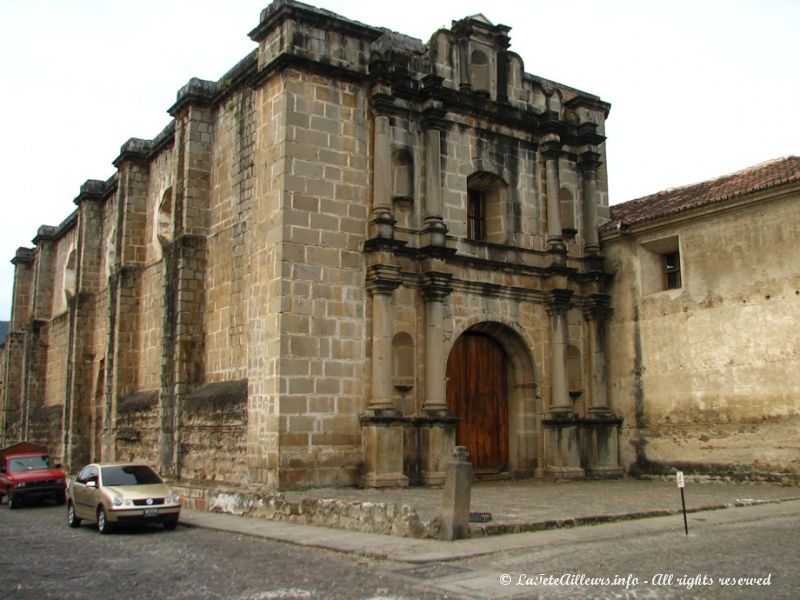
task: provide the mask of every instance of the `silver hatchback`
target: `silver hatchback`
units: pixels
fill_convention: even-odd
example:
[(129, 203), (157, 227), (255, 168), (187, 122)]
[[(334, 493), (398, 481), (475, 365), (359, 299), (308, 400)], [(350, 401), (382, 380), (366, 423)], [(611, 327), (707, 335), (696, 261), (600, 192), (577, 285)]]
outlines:
[(70, 527), (78, 527), (82, 520), (95, 522), (100, 533), (109, 533), (118, 524), (155, 522), (163, 524), (164, 528), (170, 530), (176, 528), (181, 508), (180, 498), (149, 465), (135, 463), (96, 463), (85, 466), (68, 488), (67, 499), (67, 519)]

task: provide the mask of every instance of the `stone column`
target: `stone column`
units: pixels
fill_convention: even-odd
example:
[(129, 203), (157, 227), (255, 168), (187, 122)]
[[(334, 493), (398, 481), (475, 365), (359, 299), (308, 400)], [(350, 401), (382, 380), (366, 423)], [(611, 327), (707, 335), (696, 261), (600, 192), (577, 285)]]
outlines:
[(422, 291), (425, 301), (426, 312), (425, 383), (425, 396), (422, 408), (424, 415), (419, 421), (421, 473), (422, 482), (428, 485), (441, 485), (445, 477), (445, 470), (455, 444), (455, 429), (456, 419), (449, 414), (446, 402), (446, 380), (445, 371), (447, 358), (444, 353), (443, 334), (444, 300), (453, 291), (450, 286), (451, 274), (436, 272), (424, 273)]
[(372, 297), (372, 393), (367, 405), (367, 414), (362, 417), (362, 427), (365, 473), (363, 483), (369, 487), (399, 487), (408, 485), (408, 479), (403, 472), (405, 420), (393, 404), (392, 367), (392, 341), (393, 329), (392, 294), (401, 282), (400, 267), (388, 265), (374, 265), (368, 268), (367, 288)]
[(547, 209), (547, 241), (550, 252), (563, 254), (565, 250), (562, 233), (562, 227), (560, 211), (560, 198), (559, 163), (561, 152), (561, 144), (556, 135), (555, 139), (543, 143), (541, 151), (546, 163), (546, 187)]
[(392, 214), (391, 181), (391, 128), (389, 116), (383, 115), (376, 115), (374, 121), (374, 134), (373, 145), (374, 151), (373, 178), (373, 203), (370, 221), (370, 238), (393, 238), (393, 229), (395, 221)]
[(394, 411), (392, 377), (392, 348), (393, 326), (392, 295), (400, 283), (400, 271), (398, 267), (385, 265), (375, 265), (369, 269), (367, 288), (372, 297), (372, 368), (371, 372), (372, 392), (367, 408), (375, 415)]
[(579, 164), (582, 173), (583, 191), (584, 245), (585, 253), (591, 255), (600, 255), (597, 214), (598, 210), (596, 189), (597, 173), (601, 163), (599, 153), (587, 151), (582, 154)]
[(425, 399), (423, 406), (426, 413), (438, 414), (447, 411), (446, 400), (446, 388), (445, 373), (446, 359), (443, 346), (443, 331), (444, 299), (453, 291), (449, 284), (452, 277), (450, 273), (428, 272), (423, 276), (423, 295), (425, 300), (426, 314), (426, 352), (425, 356), (426, 364)]
[(425, 151), (426, 167), (425, 171), (426, 183), (425, 208), (424, 216), (425, 224), (422, 232), (423, 238), (423, 246), (433, 246), (444, 247), (447, 230), (443, 217), (441, 174), (441, 130), (430, 126), (425, 135)]
[(552, 290), (552, 300), (548, 306), (551, 322), (551, 367), (550, 371), (551, 401), (547, 418), (542, 421), (547, 432), (546, 471), (549, 476), (560, 478), (579, 478), (584, 476), (584, 471), (580, 465), (580, 442), (577, 416), (573, 411), (572, 401), (568, 394), (567, 357), (567, 328), (566, 315), (570, 306), (569, 301), (573, 292), (565, 289)]

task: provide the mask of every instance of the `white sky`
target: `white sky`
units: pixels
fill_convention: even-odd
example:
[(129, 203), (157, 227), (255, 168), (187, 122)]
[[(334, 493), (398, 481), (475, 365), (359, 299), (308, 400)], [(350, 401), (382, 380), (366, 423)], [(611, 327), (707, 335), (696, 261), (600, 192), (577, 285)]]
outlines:
[[(438, 28), (479, 11), (493, 22), (511, 26), (511, 49), (523, 57), (526, 71), (596, 94), (613, 105), (606, 129), (611, 203), (617, 203), (673, 187), (708, 179), (773, 158), (800, 153), (800, 3), (796, 0), (406, 0), (396, 3), (373, 0), (318, 0), (310, 3), (372, 26), (382, 26), (427, 41)], [(0, 221), (0, 321), (9, 319), (13, 280), (12, 259), (18, 246), (29, 246), (40, 224), (57, 225), (74, 210), (73, 200), (84, 180), (109, 178), (121, 144), (131, 137), (152, 138), (169, 123), (168, 110), (178, 89), (192, 77), (217, 80), (255, 46), (246, 35), (257, 23), (267, 0), (0, 0), (0, 113), (3, 117), (0, 172), (4, 216)]]

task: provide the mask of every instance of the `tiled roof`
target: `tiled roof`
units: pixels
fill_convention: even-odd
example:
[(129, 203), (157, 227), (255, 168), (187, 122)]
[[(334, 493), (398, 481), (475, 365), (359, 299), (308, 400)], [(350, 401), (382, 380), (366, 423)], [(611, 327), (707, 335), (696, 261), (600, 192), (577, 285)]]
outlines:
[(699, 183), (667, 190), (651, 195), (619, 204), (610, 206), (610, 220), (603, 226), (602, 230), (609, 230), (650, 220), (706, 205), (724, 201), (736, 197), (795, 181), (800, 181), (800, 157), (790, 156), (765, 162), (725, 176)]

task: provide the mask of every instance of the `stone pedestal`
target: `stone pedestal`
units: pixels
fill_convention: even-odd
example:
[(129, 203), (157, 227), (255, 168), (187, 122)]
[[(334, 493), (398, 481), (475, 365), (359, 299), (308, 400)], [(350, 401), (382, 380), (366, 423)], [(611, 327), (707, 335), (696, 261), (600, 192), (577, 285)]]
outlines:
[(589, 462), (587, 469), (587, 475), (600, 478), (614, 478), (623, 476), (624, 472), (619, 461), (619, 429), (623, 419), (612, 414), (595, 415), (591, 422), (591, 450)]
[(433, 486), (444, 484), (447, 465), (451, 459), (455, 445), (455, 431), (457, 418), (450, 416), (442, 416), (438, 417), (424, 417), (417, 420), (417, 426), (419, 430), (420, 484)]
[(547, 455), (547, 464), (544, 476), (558, 478), (576, 479), (585, 477), (585, 472), (581, 465), (579, 427), (578, 421), (574, 416), (566, 415), (556, 415), (542, 421), (546, 431)]
[(362, 484), (367, 487), (407, 487), (409, 482), (403, 471), (403, 452), (405, 419), (396, 415), (377, 415), (362, 417), (362, 436), (364, 451), (364, 463), (365, 471)]
[(466, 448), (458, 445), (452, 453), (452, 458), (447, 467), (443, 496), (442, 517), (443, 528), (442, 533), (442, 539), (450, 541), (469, 537), (469, 512), (471, 499), (472, 465), (468, 461), (468, 453)]

